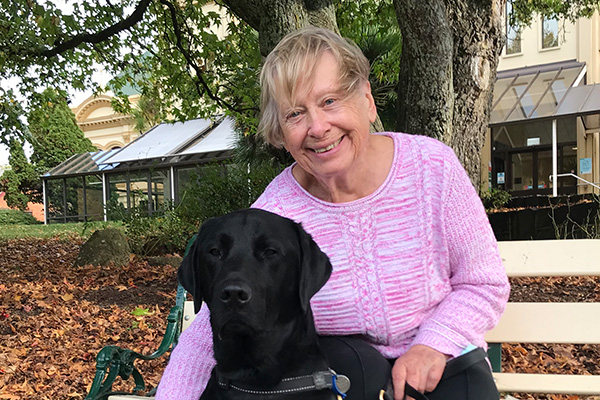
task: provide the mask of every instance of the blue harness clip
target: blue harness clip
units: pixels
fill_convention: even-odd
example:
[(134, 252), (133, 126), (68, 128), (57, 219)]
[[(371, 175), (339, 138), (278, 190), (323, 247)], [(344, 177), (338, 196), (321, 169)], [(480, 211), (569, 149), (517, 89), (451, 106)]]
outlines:
[(340, 390), (337, 385), (337, 376), (338, 375), (334, 374), (332, 376), (332, 391), (342, 398), (343, 399), (345, 399), (347, 395), (345, 392), (340, 391)]

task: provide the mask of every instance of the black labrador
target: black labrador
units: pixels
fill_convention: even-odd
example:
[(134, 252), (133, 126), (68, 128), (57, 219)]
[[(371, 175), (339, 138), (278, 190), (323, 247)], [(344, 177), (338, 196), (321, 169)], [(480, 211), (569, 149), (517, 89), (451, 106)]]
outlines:
[(272, 399), (307, 399), (332, 400), (338, 398), (337, 390), (347, 391), (348, 381), (344, 376), (336, 376), (329, 368), (326, 359), (320, 350), (309, 302), (311, 298), (328, 280), (332, 269), (329, 259), (300, 225), (289, 219), (258, 209), (239, 210), (207, 221), (201, 227), (196, 239), (178, 270), (178, 278), (185, 289), (193, 295), (196, 313), (204, 300), (210, 310), (216, 365), (202, 399)]

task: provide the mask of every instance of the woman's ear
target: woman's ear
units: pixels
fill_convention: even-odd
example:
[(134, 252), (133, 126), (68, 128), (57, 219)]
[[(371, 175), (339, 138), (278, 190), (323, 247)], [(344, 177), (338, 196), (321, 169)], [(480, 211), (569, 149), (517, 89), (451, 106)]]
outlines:
[(368, 107), (368, 114), (370, 123), (376, 122), (375, 121), (377, 117), (377, 110), (373, 96), (371, 90), (370, 82), (366, 80), (365, 85), (365, 96), (367, 97)]

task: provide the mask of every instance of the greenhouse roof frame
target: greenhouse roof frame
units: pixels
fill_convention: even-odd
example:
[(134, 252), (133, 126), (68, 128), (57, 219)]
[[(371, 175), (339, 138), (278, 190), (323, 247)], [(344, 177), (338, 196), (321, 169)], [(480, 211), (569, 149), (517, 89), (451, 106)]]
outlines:
[(42, 175), (42, 179), (49, 179), (109, 172), (116, 173), (122, 171), (152, 168), (161, 168), (229, 159), (236, 140), (236, 134), (233, 120), (228, 117), (219, 116), (214, 119), (198, 119), (182, 122), (172, 123), (162, 123), (151, 129), (123, 148), (77, 154), (49, 171)]

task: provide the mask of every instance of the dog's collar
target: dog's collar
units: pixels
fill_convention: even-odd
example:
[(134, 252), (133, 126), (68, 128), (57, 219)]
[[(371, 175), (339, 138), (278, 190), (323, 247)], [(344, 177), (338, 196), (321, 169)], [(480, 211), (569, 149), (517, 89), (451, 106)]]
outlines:
[(217, 372), (217, 378), (219, 386), (226, 390), (232, 389), (249, 394), (263, 395), (284, 394), (297, 393), (328, 389), (333, 391), (338, 397), (338, 399), (345, 399), (346, 393), (350, 387), (350, 381), (346, 376), (336, 374), (332, 369), (325, 371), (319, 371), (312, 374), (297, 377), (285, 378), (278, 384), (269, 390), (261, 390), (254, 387), (249, 387), (238, 382), (231, 381), (223, 377)]

